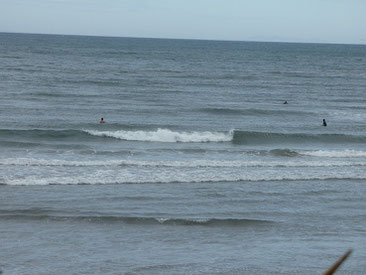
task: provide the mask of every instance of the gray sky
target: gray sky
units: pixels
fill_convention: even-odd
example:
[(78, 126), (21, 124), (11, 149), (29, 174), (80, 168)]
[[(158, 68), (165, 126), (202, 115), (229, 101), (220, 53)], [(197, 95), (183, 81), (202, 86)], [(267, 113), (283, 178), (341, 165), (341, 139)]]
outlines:
[(0, 32), (12, 32), (91, 35), (133, 37), (178, 38), (259, 41), (317, 42), (366, 44), (366, 0), (103, 0), (0, 0)]

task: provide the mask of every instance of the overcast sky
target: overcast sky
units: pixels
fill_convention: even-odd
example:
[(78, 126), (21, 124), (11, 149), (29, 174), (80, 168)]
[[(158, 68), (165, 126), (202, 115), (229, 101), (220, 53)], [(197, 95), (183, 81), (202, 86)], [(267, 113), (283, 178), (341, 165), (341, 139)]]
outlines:
[(0, 32), (48, 33), (53, 34), (73, 34), (107, 36), (138, 37), (206, 39), (223, 40), (310, 42), (348, 43), (366, 44), (366, 0), (0, 0)]

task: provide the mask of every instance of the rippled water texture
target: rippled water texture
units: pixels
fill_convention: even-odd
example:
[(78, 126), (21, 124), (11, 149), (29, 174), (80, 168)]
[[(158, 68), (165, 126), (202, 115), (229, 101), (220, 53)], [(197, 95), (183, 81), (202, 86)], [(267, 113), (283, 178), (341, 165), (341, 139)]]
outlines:
[[(366, 236), (365, 201), (366, 187), (366, 72), (366, 47), (358, 45), (336, 45), (113, 38), (14, 34), (0, 33), (0, 269), (7, 274), (320, 274), (350, 247), (355, 250), (338, 272), (345, 274), (366, 274), (364, 240)], [(102, 116), (107, 123), (98, 123)], [(328, 126), (321, 126), (324, 118)]]

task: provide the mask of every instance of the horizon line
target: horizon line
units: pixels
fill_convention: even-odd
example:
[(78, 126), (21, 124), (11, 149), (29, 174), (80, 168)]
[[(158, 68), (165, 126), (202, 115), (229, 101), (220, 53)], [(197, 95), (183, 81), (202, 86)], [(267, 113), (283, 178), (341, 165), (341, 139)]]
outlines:
[(362, 46), (366, 46), (366, 43), (362, 44), (363, 43), (357, 43), (335, 42), (311, 42), (289, 41), (267, 40), (245, 40), (223, 39), (218, 39), (182, 38), (160, 37), (154, 37), (132, 36), (128, 36), (106, 35), (99, 35), (79, 34), (75, 34), (53, 33), (48, 33), (26, 32), (18, 32), (0, 31), (0, 34), (14, 34), (35, 35), (39, 35), (62, 36), (79, 36), (83, 37), (116, 38), (139, 39), (146, 39), (169, 40), (179, 40), (202, 41), (225, 42), (233, 42), (256, 43), (273, 43), (296, 44), (313, 44), (336, 45), (347, 45)]

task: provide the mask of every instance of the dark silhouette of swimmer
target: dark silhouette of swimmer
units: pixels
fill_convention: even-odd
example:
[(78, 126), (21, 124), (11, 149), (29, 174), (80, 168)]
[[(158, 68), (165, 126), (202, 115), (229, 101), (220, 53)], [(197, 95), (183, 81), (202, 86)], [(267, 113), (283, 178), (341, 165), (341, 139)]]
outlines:
[(100, 121), (100, 123), (105, 123), (103, 116)]
[(324, 118), (323, 120), (323, 124), (322, 124), (325, 128), (327, 125), (327, 124)]
[(282, 104), (288, 104), (288, 102), (286, 101)]

